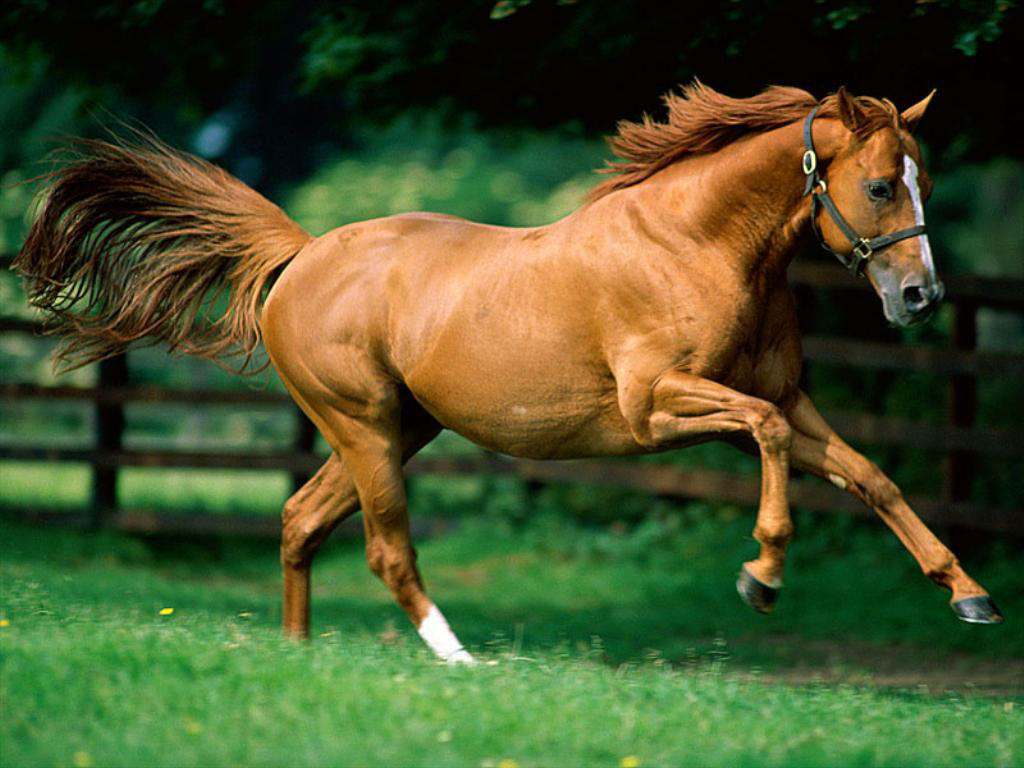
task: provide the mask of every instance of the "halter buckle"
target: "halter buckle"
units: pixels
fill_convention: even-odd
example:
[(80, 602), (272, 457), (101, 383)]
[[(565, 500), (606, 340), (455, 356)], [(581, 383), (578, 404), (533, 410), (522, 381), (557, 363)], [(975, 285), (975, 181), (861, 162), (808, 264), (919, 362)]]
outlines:
[(817, 157), (815, 151), (812, 149), (807, 149), (803, 155), (802, 166), (804, 174), (808, 176), (812, 175), (817, 170)]
[(854, 245), (852, 253), (859, 259), (857, 263), (859, 268), (860, 263), (870, 260), (874, 251), (869, 241), (865, 238), (862, 238)]

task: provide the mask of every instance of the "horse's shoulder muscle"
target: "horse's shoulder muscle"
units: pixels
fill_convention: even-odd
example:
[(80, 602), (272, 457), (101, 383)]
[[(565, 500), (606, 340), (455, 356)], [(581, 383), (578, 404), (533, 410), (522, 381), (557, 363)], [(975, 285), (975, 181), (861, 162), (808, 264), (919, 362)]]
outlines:
[(794, 300), (788, 286), (783, 282), (772, 287), (766, 297), (766, 307), (753, 372), (753, 394), (771, 402), (779, 403), (792, 395), (798, 387), (802, 366), (802, 348)]

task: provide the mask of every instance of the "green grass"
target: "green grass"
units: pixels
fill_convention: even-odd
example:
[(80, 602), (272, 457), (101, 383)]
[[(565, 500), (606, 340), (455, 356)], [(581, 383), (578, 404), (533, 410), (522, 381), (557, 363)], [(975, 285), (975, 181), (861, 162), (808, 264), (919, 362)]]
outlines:
[(41, 506), (41, 507), (80, 508), (88, 504), (92, 480), (91, 468), (87, 464), (65, 463), (56, 464), (22, 461), (1, 461), (0, 466), (0, 503), (10, 508)]
[(126, 468), (119, 472), (118, 498), (122, 507), (133, 508), (203, 510), (212, 514), (245, 514), (279, 516), (284, 502), (291, 494), (291, 477), (285, 472), (262, 472), (221, 470)]
[[(119, 470), (118, 495), (120, 506), (127, 508), (143, 508), (170, 511), (192, 511), (200, 509), (209, 514), (245, 514), (278, 516), (284, 502), (291, 493), (291, 480), (286, 472), (271, 471), (183, 469), (127, 467)], [(0, 461), (0, 505), (8, 508), (31, 507), (82, 509), (90, 503), (92, 484), (91, 468), (85, 464)]]
[(806, 663), (808, 650), (826, 642), (855, 667), (866, 653), (885, 657), (894, 641), (926, 667), (940, 669), (986, 658), (1019, 671), (1024, 641), (1012, 627), (1024, 613), (1019, 558), (998, 550), (972, 570), (996, 592), (1012, 623), (996, 628), (963, 626), (885, 534), (857, 525), (823, 525), (794, 546), (788, 585), (776, 615), (761, 618), (744, 607), (732, 591), (733, 571), (753, 546), (743, 535), (750, 522), (693, 510), (668, 522), (653, 522), (629, 532), (584, 531), (550, 520), (515, 531), (496, 523), (465, 524), (455, 535), (422, 543), (420, 558), (429, 587), (463, 640), (486, 662), (476, 670), (448, 669), (429, 658), (382, 586), (366, 570), (359, 542), (337, 541), (328, 547), (315, 570), (314, 643), (296, 645), (280, 639), (276, 554), (271, 544), (129, 538), (108, 534), (85, 535), (0, 523), (0, 617), (9, 623), (0, 630), (0, 764), (5, 765), (391, 765), (474, 766), (618, 765), (628, 755), (645, 765), (1024, 765), (1024, 698), (943, 692), (929, 675), (930, 688), (881, 689), (868, 685), (764, 682)]
[[(144, 626), (110, 632), (95, 626), (85, 629), (79, 642), (56, 641), (61, 663), (35, 663), (29, 673), (46, 675), (52, 685), (38, 696), (32, 713), (17, 708), (6, 724), (5, 765), (95, 763), (99, 765), (386, 765), (479, 766), (514, 760), (520, 765), (615, 765), (631, 754), (643, 765), (947, 765), (960, 764), (1011, 765), (1019, 757), (1021, 716), (1001, 702), (961, 699), (937, 702), (921, 696), (882, 694), (848, 687), (799, 689), (728, 680), (712, 669), (697, 673), (645, 666), (616, 669), (559, 654), (518, 662), (502, 654), (496, 666), (470, 670), (440, 668), (417, 653), (388, 650), (366, 637), (323, 641), (312, 647), (292, 647), (264, 630), (208, 631), (196, 623), (180, 622), (173, 626)], [(24, 673), (9, 675), (11, 686), (39, 684)], [(115, 669), (94, 671), (97, 652)]]

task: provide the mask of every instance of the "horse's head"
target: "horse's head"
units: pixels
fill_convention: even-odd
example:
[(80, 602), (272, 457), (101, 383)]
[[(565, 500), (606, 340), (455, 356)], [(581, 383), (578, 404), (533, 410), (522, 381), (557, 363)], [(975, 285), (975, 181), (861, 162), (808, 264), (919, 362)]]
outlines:
[[(847, 130), (844, 143), (828, 165), (827, 186), (816, 176), (815, 219), (824, 245), (837, 254), (855, 272), (863, 271), (881, 298), (886, 319), (904, 327), (926, 319), (944, 295), (944, 288), (936, 273), (928, 238), (924, 231), (923, 203), (931, 193), (932, 183), (924, 168), (920, 150), (911, 133), (927, 108), (931, 95), (900, 114), (890, 103), (855, 99), (841, 87), (835, 97), (839, 120)], [(825, 201), (829, 195), (840, 215), (836, 216)], [(878, 107), (883, 107), (881, 120)]]

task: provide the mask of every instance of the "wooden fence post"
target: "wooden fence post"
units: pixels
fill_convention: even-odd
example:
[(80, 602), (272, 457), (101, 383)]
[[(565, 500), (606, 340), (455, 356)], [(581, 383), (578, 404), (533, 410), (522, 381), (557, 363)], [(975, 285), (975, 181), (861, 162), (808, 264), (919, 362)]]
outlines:
[[(109, 526), (117, 512), (117, 467), (108, 465), (101, 461), (93, 464), (92, 510), (92, 526), (98, 528)], [(95, 449), (98, 454), (115, 452), (121, 450), (125, 423), (123, 402), (97, 402), (94, 410), (96, 423), (95, 438)], [(101, 390), (110, 387), (120, 387), (126, 383), (128, 376), (127, 358), (123, 354), (103, 360), (99, 364), (98, 386)]]

